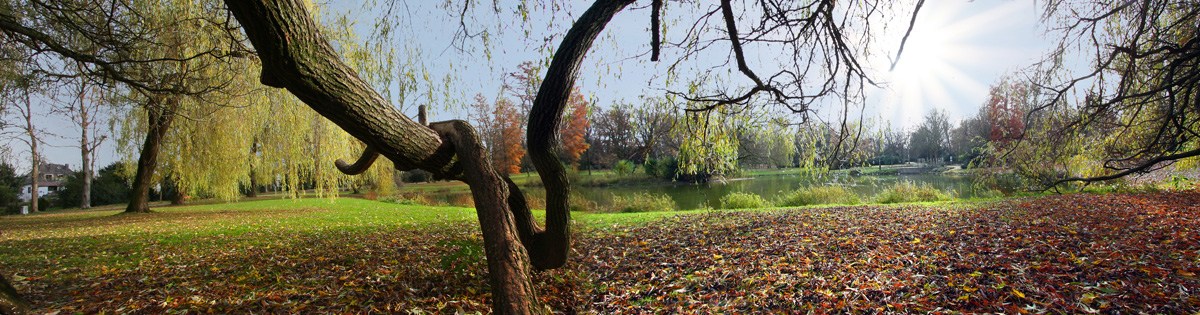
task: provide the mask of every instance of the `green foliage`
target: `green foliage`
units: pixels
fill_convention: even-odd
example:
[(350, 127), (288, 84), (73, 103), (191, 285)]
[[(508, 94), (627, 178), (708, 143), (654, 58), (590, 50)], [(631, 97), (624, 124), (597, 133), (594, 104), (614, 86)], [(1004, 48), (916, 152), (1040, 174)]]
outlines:
[(679, 170), (679, 160), (674, 157), (667, 157), (657, 161), (657, 169), (656, 173), (658, 178), (661, 178), (667, 180), (676, 180)]
[(841, 186), (811, 186), (799, 189), (783, 196), (778, 203), (779, 206), (788, 206), (786, 207), (813, 205), (828, 204), (858, 204), (862, 202), (860, 197), (851, 190)]
[(762, 208), (769, 207), (771, 204), (757, 194), (749, 193), (736, 192), (727, 195), (721, 198), (720, 201), (723, 209), (743, 209)]
[[(131, 184), (127, 178), (123, 177), (124, 171), (120, 169), (124, 167), (124, 163), (116, 162), (100, 170), (93, 179), (91, 189), (91, 205), (96, 206), (127, 203)], [(83, 183), (83, 174), (80, 170), (70, 174), (65, 180), (61, 190), (55, 193), (57, 200), (56, 207), (71, 208), (78, 207), (82, 199)]]
[(619, 160), (613, 167), (613, 171), (619, 175), (623, 175), (621, 176), (632, 174), (636, 168), (633, 162), (626, 160)]
[(613, 196), (613, 210), (624, 213), (639, 212), (672, 211), (677, 209), (674, 200), (665, 194), (635, 193), (628, 196)]
[(643, 171), (648, 176), (657, 178), (661, 176), (659, 166), (660, 160), (653, 158), (647, 158), (642, 165)]
[(406, 198), (402, 195), (390, 195), (384, 196), (379, 198), (378, 201), (397, 204), (398, 205), (410, 205), (408, 206), (417, 205), (422, 205), (421, 201)]
[(18, 198), (19, 192), (23, 184), (23, 178), (17, 175), (14, 168), (6, 162), (0, 163), (0, 209), (5, 213), (19, 213), (20, 203)]
[(589, 200), (582, 195), (576, 191), (572, 191), (569, 199), (569, 203), (568, 207), (570, 211), (575, 212), (596, 212), (599, 208), (596, 202)]
[(705, 112), (689, 113), (683, 123), (676, 126), (674, 133), (682, 138), (678, 151), (679, 167), (679, 173), (698, 181), (707, 179), (710, 175), (722, 175), (736, 168), (738, 154), (739, 142), (731, 124), (732, 120), (745, 118), (726, 114), (714, 110)]
[(950, 200), (951, 196), (938, 190), (928, 183), (918, 185), (908, 181), (902, 181), (893, 185), (882, 192), (875, 196), (875, 202), (884, 204), (897, 203), (926, 202)]

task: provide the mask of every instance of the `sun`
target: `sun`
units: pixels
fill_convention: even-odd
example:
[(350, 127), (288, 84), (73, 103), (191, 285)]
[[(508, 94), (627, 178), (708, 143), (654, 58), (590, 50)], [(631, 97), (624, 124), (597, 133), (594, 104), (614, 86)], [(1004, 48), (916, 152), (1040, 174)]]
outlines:
[[(992, 54), (987, 47), (980, 47), (981, 36), (986, 36), (989, 28), (1012, 12), (1011, 8), (1003, 5), (972, 14), (964, 7), (973, 3), (958, 1), (931, 1), (920, 13), (895, 67), (881, 74), (886, 86), (883, 98), (890, 104), (891, 117), (909, 121), (920, 118), (931, 109), (948, 109), (956, 107), (973, 107), (979, 104), (955, 104), (962, 93), (975, 93), (987, 87), (965, 71), (985, 65)], [(886, 35), (885, 43), (898, 48), (905, 28), (892, 28)], [(886, 65), (890, 66), (895, 54), (888, 56)]]

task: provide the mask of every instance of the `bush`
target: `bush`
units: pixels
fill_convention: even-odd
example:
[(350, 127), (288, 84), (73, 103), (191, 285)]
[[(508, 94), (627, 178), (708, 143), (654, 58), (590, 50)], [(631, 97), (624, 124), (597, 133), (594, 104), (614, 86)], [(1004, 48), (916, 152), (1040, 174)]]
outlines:
[(613, 195), (613, 210), (620, 212), (639, 212), (662, 211), (672, 211), (676, 209), (676, 204), (670, 197), (664, 194), (636, 193), (624, 197)]
[(569, 200), (569, 211), (576, 212), (580, 211), (589, 212), (596, 212), (599, 208), (596, 202), (586, 199), (583, 195), (576, 191), (572, 191)]
[(726, 195), (720, 199), (723, 209), (737, 209), (760, 208), (770, 207), (770, 204), (765, 199), (758, 195), (751, 193), (746, 193), (736, 192)]
[(673, 157), (668, 157), (658, 161), (657, 166), (658, 169), (656, 173), (657, 177), (668, 180), (675, 180), (678, 172), (679, 163), (677, 159)]
[(408, 199), (401, 195), (391, 195), (389, 196), (378, 197), (378, 201), (397, 204), (400, 205), (409, 205), (411, 206), (422, 205), (418, 200)]
[(799, 189), (783, 196), (778, 203), (779, 206), (792, 207), (799, 206), (829, 204), (857, 204), (861, 203), (861, 198), (851, 190), (841, 186), (813, 186)]
[(613, 171), (619, 175), (626, 175), (631, 174), (635, 171), (635, 166), (633, 162), (626, 160), (621, 160), (613, 165)]
[[(124, 203), (128, 202), (131, 182), (122, 175), (123, 164), (116, 162), (99, 170), (93, 179), (91, 187), (90, 205), (95, 206)], [(67, 208), (78, 207), (82, 198), (83, 174), (80, 170), (69, 175), (65, 180), (62, 189), (56, 193), (59, 202), (56, 206)]]
[(875, 198), (876, 202), (885, 204), (894, 203), (923, 202), (950, 200), (951, 196), (938, 190), (929, 184), (925, 184), (917, 185), (908, 181), (903, 181), (895, 184), (878, 194)]
[(660, 160), (653, 158), (647, 158), (642, 166), (643, 172), (647, 175), (651, 177), (656, 178), (660, 177), (659, 168)]

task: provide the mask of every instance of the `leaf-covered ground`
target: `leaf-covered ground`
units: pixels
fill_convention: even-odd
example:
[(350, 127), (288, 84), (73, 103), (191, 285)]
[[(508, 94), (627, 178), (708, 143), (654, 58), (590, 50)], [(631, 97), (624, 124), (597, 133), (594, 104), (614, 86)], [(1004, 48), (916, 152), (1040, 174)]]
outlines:
[[(977, 204), (839, 207), (735, 212), (695, 212), (659, 220), (629, 223), (624, 216), (581, 214), (574, 258), (565, 269), (541, 273), (536, 278), (544, 303), (564, 313), (822, 313), (871, 312), (1190, 313), (1200, 310), (1200, 191), (1140, 195), (1067, 195)], [(488, 295), (478, 234), (469, 210), (457, 208), (402, 208), (366, 201), (339, 201), (338, 206), (309, 205), (263, 209), (240, 203), (246, 209), (165, 211), (144, 217), (89, 215), (53, 220), (42, 218), (0, 219), (0, 272), (12, 278), (40, 312), (83, 313), (430, 313), (487, 312)]]

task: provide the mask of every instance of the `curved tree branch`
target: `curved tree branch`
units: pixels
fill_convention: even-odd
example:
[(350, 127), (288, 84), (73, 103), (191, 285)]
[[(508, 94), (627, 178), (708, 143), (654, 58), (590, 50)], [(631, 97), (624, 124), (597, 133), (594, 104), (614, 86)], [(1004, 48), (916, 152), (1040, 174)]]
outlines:
[(570, 247), (570, 214), (568, 205), (569, 187), (565, 169), (555, 151), (559, 148), (558, 137), (559, 127), (582, 61), (596, 38), (615, 14), (634, 1), (628, 0), (599, 0), (583, 13), (564, 37), (554, 56), (536, 96), (530, 114), (527, 133), (528, 154), (546, 188), (546, 229), (540, 230), (528, 209), (512, 209), (521, 232), (532, 234), (522, 237), (529, 240), (525, 246), (530, 250), (534, 266), (539, 269), (554, 269), (565, 263)]

